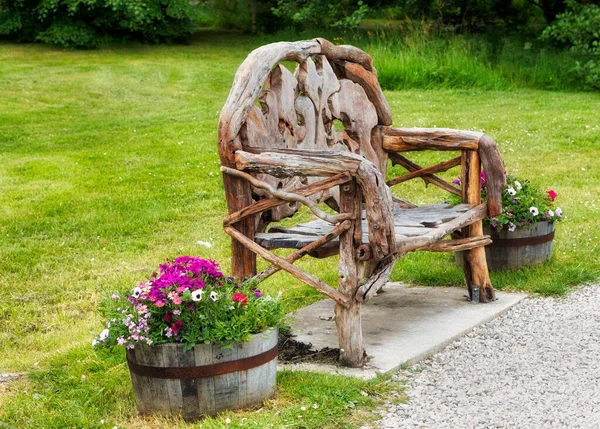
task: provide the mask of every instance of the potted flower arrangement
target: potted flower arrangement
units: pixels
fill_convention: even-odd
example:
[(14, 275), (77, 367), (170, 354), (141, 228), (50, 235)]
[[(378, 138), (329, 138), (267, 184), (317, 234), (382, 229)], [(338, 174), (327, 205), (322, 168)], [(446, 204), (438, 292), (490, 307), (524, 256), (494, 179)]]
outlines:
[[(553, 189), (544, 192), (534, 186), (527, 180), (508, 175), (506, 188), (503, 193), (503, 213), (493, 217), (488, 217), (483, 220), (485, 235), (490, 235), (493, 242), (486, 247), (486, 256), (489, 268), (493, 270), (540, 264), (551, 257), (554, 232), (554, 222), (563, 220), (563, 213), (560, 207), (553, 206), (558, 195)], [(487, 200), (485, 171), (481, 174), (481, 195), (482, 201)], [(462, 263), (463, 254), (459, 251), (456, 255), (457, 262)], [(460, 179), (453, 182), (460, 185)]]
[(181, 415), (184, 419), (191, 420), (230, 409), (248, 407), (258, 404), (275, 392), (278, 328), (283, 321), (284, 313), (278, 299), (266, 296), (251, 283), (239, 283), (223, 275), (214, 261), (188, 256), (181, 256), (160, 266), (151, 278), (124, 294), (114, 294), (102, 302), (101, 313), (105, 319), (105, 328), (93, 341), (93, 347), (100, 348), (119, 346), (125, 347), (138, 410), (141, 414), (156, 413)]

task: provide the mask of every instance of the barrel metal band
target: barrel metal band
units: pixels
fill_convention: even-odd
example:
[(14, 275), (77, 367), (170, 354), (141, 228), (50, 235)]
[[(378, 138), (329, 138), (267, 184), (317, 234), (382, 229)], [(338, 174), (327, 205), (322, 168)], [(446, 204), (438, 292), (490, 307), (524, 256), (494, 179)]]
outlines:
[(546, 243), (553, 240), (554, 236), (554, 230), (552, 232), (546, 235), (530, 237), (510, 239), (506, 239), (492, 238), (493, 243), (492, 244), (493, 247), (518, 247), (531, 245), (537, 245), (541, 244)]
[(238, 371), (243, 371), (257, 367), (267, 363), (277, 357), (278, 349), (277, 345), (265, 352), (249, 357), (231, 361), (200, 366), (188, 367), (158, 367), (142, 365), (138, 364), (127, 359), (130, 371), (136, 375), (154, 378), (169, 379), (187, 379), (200, 378), (220, 375)]

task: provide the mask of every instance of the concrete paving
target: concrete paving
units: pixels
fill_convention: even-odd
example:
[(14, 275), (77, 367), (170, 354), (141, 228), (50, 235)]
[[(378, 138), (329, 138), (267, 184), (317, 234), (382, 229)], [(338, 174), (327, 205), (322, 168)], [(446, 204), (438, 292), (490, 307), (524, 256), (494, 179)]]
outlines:
[[(362, 311), (363, 336), (369, 359), (368, 365), (361, 369), (347, 369), (332, 365), (310, 364), (283, 365), (287, 368), (336, 372), (367, 378), (375, 376), (377, 372), (388, 372), (424, 359), (432, 355), (477, 326), (494, 319), (524, 298), (526, 294), (496, 292), (498, 300), (487, 304), (474, 304), (466, 300), (466, 288), (422, 287), (407, 287), (400, 283), (389, 283), (379, 295), (373, 298), (369, 304), (363, 306)], [(338, 340), (333, 311), (333, 300), (322, 300), (296, 312), (293, 332), (299, 336), (295, 340), (313, 344), (313, 349), (320, 349), (326, 347), (338, 348)]]

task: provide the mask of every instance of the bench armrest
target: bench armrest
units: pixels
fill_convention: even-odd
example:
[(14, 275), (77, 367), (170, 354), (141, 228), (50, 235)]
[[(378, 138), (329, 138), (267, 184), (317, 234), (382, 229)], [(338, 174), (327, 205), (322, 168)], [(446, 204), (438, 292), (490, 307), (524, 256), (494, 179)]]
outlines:
[(506, 175), (503, 162), (496, 143), (493, 139), (481, 132), (438, 128), (386, 128), (383, 140), (383, 148), (389, 152), (403, 152), (429, 150), (446, 151), (477, 151), (486, 174), (487, 201), (489, 216), (493, 216), (502, 213), (502, 194), (506, 186)]
[[(391, 254), (395, 248), (393, 205), (392, 196), (383, 176), (374, 164), (362, 156), (349, 152), (328, 151), (278, 150), (270, 150), (259, 153), (253, 153), (241, 150), (235, 152), (235, 165), (238, 170), (267, 174), (279, 177), (308, 176), (329, 176), (345, 173), (351, 174), (358, 184), (364, 199), (369, 231), (369, 242), (373, 257), (379, 260)], [(360, 210), (354, 217), (356, 221), (360, 222)]]

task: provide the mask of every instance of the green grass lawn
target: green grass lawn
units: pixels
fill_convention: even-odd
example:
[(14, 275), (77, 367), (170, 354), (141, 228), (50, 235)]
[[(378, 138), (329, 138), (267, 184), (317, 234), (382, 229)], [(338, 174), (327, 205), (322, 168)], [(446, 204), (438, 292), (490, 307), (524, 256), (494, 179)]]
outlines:
[[(216, 145), (217, 120), (238, 65), (260, 41), (233, 35), (206, 33), (187, 46), (116, 46), (88, 52), (75, 52), (34, 45), (0, 44), (0, 333), (0, 371), (32, 371), (27, 379), (0, 388), (0, 421), (20, 427), (102, 427), (100, 420), (129, 427), (161, 427), (164, 421), (136, 419), (122, 355), (95, 354), (89, 343), (101, 327), (95, 311), (101, 297), (109, 291), (126, 289), (148, 276), (164, 258), (190, 253), (220, 261), (225, 271), (229, 270), (229, 242), (220, 225), (226, 210)], [(508, 170), (560, 195), (557, 201), (568, 218), (557, 227), (553, 260), (540, 267), (491, 274), (496, 288), (544, 294), (562, 294), (571, 286), (599, 278), (600, 143), (600, 94), (520, 90), (493, 92), (477, 90), (413, 90), (386, 93), (393, 111), (396, 126), (433, 126), (483, 130), (497, 140)], [(385, 379), (365, 382), (336, 377), (283, 372), (279, 376), (280, 395), (260, 412), (229, 414), (235, 425), (262, 427), (349, 427), (369, 416), (350, 412), (355, 406), (372, 407), (378, 394), (387, 395), (391, 386)], [(392, 280), (444, 286), (462, 284), (462, 273), (447, 254), (415, 253), (396, 266)], [(320, 298), (315, 292), (283, 273), (270, 278), (265, 287), (271, 294), (282, 290), (286, 308), (292, 310)], [(417, 202), (437, 202), (443, 195), (416, 182), (395, 188), (396, 193)], [(336, 284), (336, 267), (330, 260), (304, 260), (299, 265), (322, 276), (329, 284)], [(415, 160), (425, 163), (438, 159), (436, 154), (418, 154)], [(225, 417), (204, 422), (206, 428), (223, 426)], [(180, 422), (170, 422), (177, 427), (191, 427)], [(198, 241), (213, 243), (209, 249)], [(373, 392), (366, 398), (360, 390)]]

